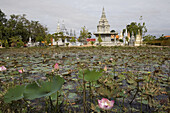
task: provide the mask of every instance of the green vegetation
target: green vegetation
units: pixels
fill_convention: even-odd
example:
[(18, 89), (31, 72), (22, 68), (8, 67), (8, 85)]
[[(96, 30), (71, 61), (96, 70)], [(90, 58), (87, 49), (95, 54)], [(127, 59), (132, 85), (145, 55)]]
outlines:
[(101, 45), (102, 39), (100, 33), (98, 39), (99, 45)]
[(80, 31), (80, 35), (78, 40), (79, 42), (83, 42), (85, 45), (87, 43), (86, 39), (90, 36), (91, 33), (89, 33), (85, 26), (81, 28), (83, 29)]
[(142, 34), (147, 32), (147, 29), (144, 22), (142, 26), (139, 22), (138, 24), (135, 22), (130, 22), (132, 23), (126, 26), (128, 34), (129, 32), (130, 34), (130, 38), (132, 36), (132, 32), (136, 38), (136, 36), (139, 32), (141, 36), (144, 35)]
[[(158, 112), (165, 113), (169, 111), (169, 53), (170, 49), (167, 47), (124, 47), (107, 47), (67, 48), (63, 47), (59, 48), (51, 47), (31, 47), (29, 48), (12, 48), (6, 49), (4, 48), (0, 50), (0, 69), (1, 67), (0, 76), (0, 112), (43, 112), (106, 112), (104, 109), (101, 109), (98, 104), (98, 100), (105, 98), (109, 100), (114, 100), (114, 106), (109, 110), (107, 112)], [(23, 70), (22, 73), (17, 70)], [(53, 66), (57, 64), (57, 67)]]
[(47, 28), (39, 23), (38, 21), (31, 21), (27, 19), (25, 14), (21, 15), (10, 15), (10, 18), (8, 19), (6, 19), (6, 15), (0, 10), (0, 42), (1, 42), (3, 46), (8, 47), (8, 46), (17, 47), (23, 46), (24, 44), (28, 42), (31, 36), (32, 42), (39, 41), (45, 41), (45, 37), (46, 37), (48, 33), (47, 32)]

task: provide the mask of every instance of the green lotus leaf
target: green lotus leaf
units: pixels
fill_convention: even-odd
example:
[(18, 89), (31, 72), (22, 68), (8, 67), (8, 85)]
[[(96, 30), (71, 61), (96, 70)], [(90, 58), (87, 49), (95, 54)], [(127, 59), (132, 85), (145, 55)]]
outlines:
[(23, 98), (24, 97), (23, 94), (24, 93), (25, 85), (20, 85), (22, 86), (19, 85), (13, 88), (10, 88), (6, 94), (4, 95), (4, 99), (5, 103), (10, 103), (10, 102), (18, 100)]
[(102, 75), (103, 70), (98, 71), (94, 70), (91, 71), (87, 69), (88, 70), (81, 71), (80, 69), (79, 74), (79, 78), (82, 78), (83, 80), (83, 73), (84, 75), (85, 82), (86, 81), (90, 82), (98, 80)]
[(56, 92), (57, 90), (58, 92), (64, 83), (64, 79), (59, 76), (57, 76), (55, 77), (49, 81), (47, 82), (42, 82), (40, 85), (35, 82), (31, 84), (29, 84), (27, 85), (24, 93), (24, 97), (28, 99), (32, 99), (39, 98), (46, 96), (48, 96)]
[(52, 100), (57, 100), (57, 92), (54, 93), (50, 95)]
[(130, 84), (132, 84), (136, 82), (132, 79), (127, 79), (127, 82)]

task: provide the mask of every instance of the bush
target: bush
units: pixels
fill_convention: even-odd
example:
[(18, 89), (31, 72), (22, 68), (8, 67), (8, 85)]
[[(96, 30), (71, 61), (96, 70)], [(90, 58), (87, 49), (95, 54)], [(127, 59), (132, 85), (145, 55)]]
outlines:
[(67, 48), (69, 45), (69, 43), (66, 43)]
[(24, 46), (24, 43), (21, 39), (18, 43), (17, 41), (17, 47), (21, 47)]
[(123, 40), (121, 39), (118, 40), (121, 42), (123, 42)]

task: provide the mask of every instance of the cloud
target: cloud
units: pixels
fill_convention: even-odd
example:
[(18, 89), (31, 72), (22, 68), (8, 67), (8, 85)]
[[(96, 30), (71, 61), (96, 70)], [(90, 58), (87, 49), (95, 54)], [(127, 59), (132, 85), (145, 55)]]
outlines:
[(110, 25), (112, 30), (113, 29), (119, 32), (126, 27), (126, 25), (131, 23), (132, 21), (139, 22), (139, 16), (144, 16), (142, 21), (146, 23), (148, 30), (148, 34), (156, 35), (158, 36), (162, 34), (169, 35), (170, 33), (170, 24), (169, 20), (170, 16), (170, 1), (168, 0), (112, 0), (58, 0), (7, 0), (2, 0), (0, 5), (2, 10), (6, 15), (17, 14), (26, 14), (29, 20), (36, 20), (45, 25), (49, 28), (50, 33), (56, 32), (57, 26), (57, 22), (64, 20), (65, 24), (68, 29), (75, 29), (77, 34), (78, 34), (82, 26), (86, 26), (89, 31), (93, 32), (97, 31), (97, 25), (102, 13), (102, 8), (105, 7), (106, 15)]

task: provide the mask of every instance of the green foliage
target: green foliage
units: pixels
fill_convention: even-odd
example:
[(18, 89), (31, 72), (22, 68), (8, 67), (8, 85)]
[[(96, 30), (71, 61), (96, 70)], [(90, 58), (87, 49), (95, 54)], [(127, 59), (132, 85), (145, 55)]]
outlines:
[(136, 22), (132, 22), (132, 23), (126, 26), (127, 32), (130, 33), (130, 37), (131, 37), (133, 32), (134, 34), (135, 38), (137, 34), (140, 33), (141, 36), (142, 34), (147, 32), (147, 30), (144, 22), (142, 26), (139, 22), (138, 25)]
[(114, 33), (115, 31), (116, 30), (112, 30), (110, 31)]
[(72, 37), (70, 41), (71, 42), (76, 42), (76, 41), (75, 37)]
[(5, 31), (6, 22), (7, 22), (6, 16), (1, 10), (0, 8), (0, 40), (5, 40), (7, 38), (4, 37)]
[(162, 34), (159, 38), (159, 40), (161, 40), (165, 39), (164, 34)]
[(85, 42), (83, 43), (88, 42), (86, 40), (89, 35), (89, 33), (85, 26), (81, 28), (83, 29), (80, 31), (79, 41), (81, 42)]
[(67, 48), (69, 45), (69, 43), (66, 43)]
[(66, 36), (64, 36), (63, 32), (59, 32), (59, 37), (61, 38), (64, 43), (65, 43)]
[(4, 97), (4, 101), (7, 103), (11, 103), (10, 102), (18, 100), (23, 98), (24, 97), (23, 94), (25, 89), (25, 85), (20, 85), (22, 86), (19, 85), (14, 88), (10, 88), (7, 93), (6, 93)]
[(91, 38), (92, 34), (91, 32), (88, 32), (88, 38)]
[(143, 37), (143, 41), (146, 42), (148, 42), (156, 39), (156, 36), (151, 35), (147, 35)]
[(15, 36), (10, 38), (9, 39), (12, 47), (20, 47), (24, 45), (24, 44), (20, 37), (19, 36)]
[[(25, 14), (21, 15), (10, 15), (10, 17), (7, 21), (5, 14), (0, 10), (0, 40), (4, 40), (3, 41), (7, 40), (9, 45), (16, 46), (17, 46), (17, 44), (12, 42), (11, 42), (10, 38), (15, 37), (20, 37), (22, 41), (22, 42), (27, 43), (29, 39), (29, 37), (31, 37), (33, 42), (37, 41), (36, 40), (36, 37), (45, 37), (45, 36), (47, 33), (47, 28), (39, 23), (38, 21), (28, 21), (30, 20), (26, 19), (26, 15)], [(22, 45), (20, 41), (18, 48), (19, 47)]]
[(17, 47), (23, 47), (24, 46), (24, 42), (21, 40), (20, 39), (18, 43), (17, 41)]
[(52, 34), (52, 35), (55, 41), (58, 41), (59, 39), (59, 33), (56, 33)]
[(50, 34), (46, 35), (45, 40), (44, 38), (46, 46), (48, 46), (51, 42), (51, 38), (53, 38), (53, 35)]
[(44, 41), (44, 38), (40, 36), (37, 36), (36, 38), (36, 42), (39, 42)]
[[(169, 91), (169, 78), (167, 70), (169, 66), (168, 57), (169, 51), (169, 47), (134, 47), (136, 48), (128, 47), (116, 47), (88, 48), (38, 48), (19, 48), (3, 49), (0, 52), (1, 62), (0, 66), (4, 65), (7, 69), (6, 71), (0, 72), (0, 84), (1, 88), (0, 93), (0, 101), (1, 105), (0, 108), (3, 113), (7, 111), (10, 112), (24, 112), (19, 110), (29, 110), (25, 112), (54, 112), (55, 107), (54, 105), (58, 101), (57, 108), (58, 112), (84, 112), (83, 107), (83, 98), (82, 93), (88, 98), (85, 98), (85, 109), (89, 112), (105, 112), (105, 111), (99, 108), (97, 100), (103, 98), (107, 98), (115, 101), (114, 107), (109, 112), (155, 112), (168, 112), (169, 106), (169, 97), (168, 99)], [(49, 87), (55, 88), (51, 84), (53, 79), (49, 79), (48, 76), (55, 76), (55, 73), (61, 74), (66, 81), (63, 86), (63, 90), (50, 94), (54, 90)], [(24, 83), (28, 84), (30, 92), (29, 94), (29, 98), (22, 97), (22, 91), (15, 99), (13, 95), (19, 91), (14, 88), (10, 88), (9, 87), (17, 85), (17, 87)], [(56, 58), (61, 61), (57, 61), (61, 67), (58, 71), (54, 71), (52, 75), (51, 74), (52, 65)], [(27, 72), (19, 75), (18, 69), (23, 69)], [(48, 80), (45, 82), (33, 82), (36, 78), (43, 81)], [(107, 71), (96, 71), (104, 68), (104, 66), (107, 66)], [(3, 97), (7, 97), (4, 100), (11, 104), (4, 103)], [(14, 92), (4, 94), (4, 92), (11, 92), (10, 89)], [(80, 70), (78, 69), (93, 69), (91, 70)], [(28, 100), (30, 99), (39, 98), (34, 100)], [(45, 98), (48, 94), (49, 98)], [(76, 103), (78, 102), (82, 102), (82, 104)], [(164, 68), (161, 68), (162, 64)], [(76, 76), (79, 75), (79, 78)]]
[(101, 44), (102, 40), (100, 33), (98, 39), (99, 44)]
[(126, 31), (126, 29), (123, 29), (123, 30), (122, 34), (123, 38)]
[(92, 45), (92, 47), (95, 42), (94, 41), (90, 41), (91, 45)]
[(98, 71), (94, 70), (87, 70), (89, 69), (82, 71), (79, 72), (79, 78), (83, 78), (83, 75), (84, 73), (84, 77), (85, 81), (92, 82), (98, 80), (102, 75), (103, 70)]
[(6, 41), (5, 39), (5, 48), (8, 48), (9, 46), (7, 39)]
[(28, 84), (25, 89), (24, 94), (24, 98), (31, 99), (40, 98), (45, 96), (49, 96), (54, 93), (60, 90), (64, 82), (64, 79), (58, 76), (55, 77), (48, 82), (43, 82), (39, 84), (35, 83), (35, 82), (31, 84)]
[(123, 39), (119, 39), (120, 42), (123, 42)]
[(14, 88), (11, 88), (7, 90), (9, 91), (5, 94), (4, 98), (4, 101), (7, 103), (11, 103), (9, 102), (14, 101), (24, 98), (28, 99), (32, 99), (39, 98), (49, 96), (58, 91), (59, 91), (64, 83), (64, 79), (59, 76), (56, 76), (49, 80), (51, 81), (43, 82), (38, 82), (40, 83), (34, 82), (29, 84), (25, 86), (26, 85), (19, 86), (21, 85), (19, 85)]

